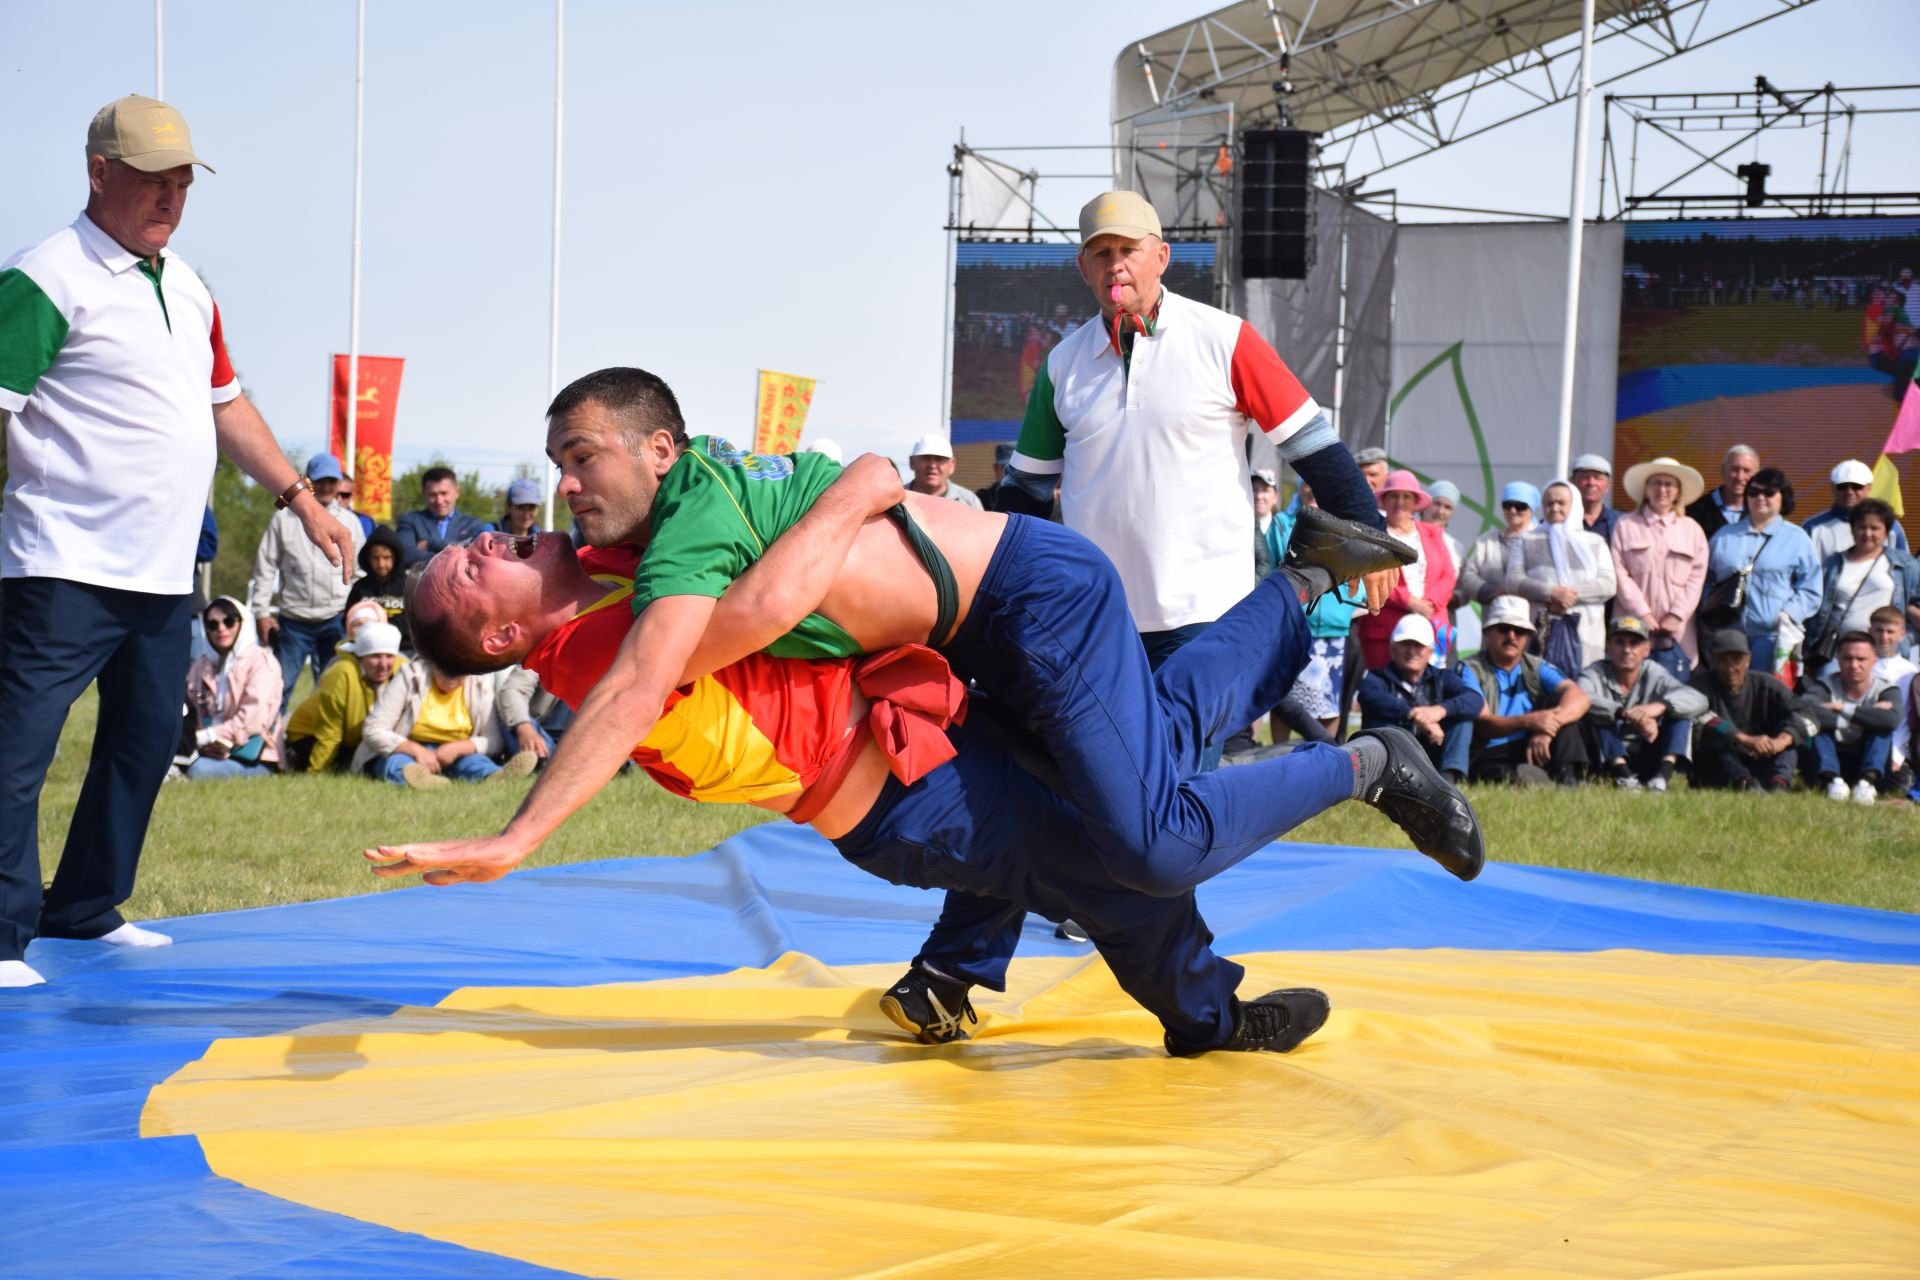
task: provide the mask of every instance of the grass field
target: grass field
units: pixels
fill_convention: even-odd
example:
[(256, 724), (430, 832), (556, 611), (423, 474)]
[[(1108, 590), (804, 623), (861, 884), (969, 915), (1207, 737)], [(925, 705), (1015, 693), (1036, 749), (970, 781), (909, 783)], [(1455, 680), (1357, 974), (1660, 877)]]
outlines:
[(1623, 307), (1618, 364), (1620, 373), (1679, 364), (1834, 365), (1852, 367), (1864, 364), (1861, 311), (1761, 301), (1752, 304), (1673, 308)]
[[(1667, 882), (1904, 911), (1920, 911), (1920, 810), (1908, 805), (1844, 806), (1806, 792), (1779, 797), (1676, 791), (1663, 797), (1588, 787), (1576, 791), (1472, 789), (1494, 860), (1556, 866)], [(147, 919), (346, 896), (394, 887), (368, 873), (359, 850), (380, 842), (482, 834), (500, 829), (531, 784), (523, 780), (422, 793), (351, 778), (292, 776), (257, 781), (166, 785), (159, 796), (128, 918)], [(631, 856), (678, 856), (701, 851), (773, 816), (742, 806), (698, 805), (670, 796), (636, 772), (619, 777), (527, 863), (531, 866)], [(91, 691), (74, 709), (41, 801), (42, 873), (51, 877), (77, 797), (95, 720)], [(1372, 809), (1348, 803), (1292, 833), (1295, 839), (1317, 843), (1404, 848), (1399, 831)]]

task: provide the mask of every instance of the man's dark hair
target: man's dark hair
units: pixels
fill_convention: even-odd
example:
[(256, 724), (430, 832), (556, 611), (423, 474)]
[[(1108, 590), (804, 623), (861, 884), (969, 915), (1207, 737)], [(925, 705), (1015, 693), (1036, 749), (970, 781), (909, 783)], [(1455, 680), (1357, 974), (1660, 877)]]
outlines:
[(510, 661), (488, 653), (481, 645), (479, 637), (473, 634), (437, 594), (424, 596), (417, 590), (429, 562), (408, 567), (403, 597), (406, 616), (417, 655), (445, 674), (459, 677), (487, 674), (510, 665)]
[(1749, 493), (1756, 489), (1776, 491), (1781, 499), (1781, 516), (1792, 516), (1796, 505), (1793, 487), (1785, 472), (1779, 468), (1767, 467), (1759, 470), (1748, 480), (1745, 492)]
[(546, 414), (549, 423), (562, 418), (589, 401), (600, 405), (619, 423), (621, 439), (630, 449), (637, 448), (649, 433), (660, 430), (669, 431), (677, 444), (687, 439), (684, 419), (674, 393), (663, 380), (645, 370), (629, 367), (609, 367), (584, 375), (563, 388), (551, 403)]
[(441, 481), (453, 481), (457, 484), (457, 475), (451, 467), (443, 465), (438, 465), (429, 468), (422, 473), (421, 480), (422, 489)]
[(1878, 498), (1862, 498), (1847, 514), (1850, 527), (1857, 528), (1864, 518), (1871, 516), (1878, 517), (1889, 534), (1896, 526), (1896, 516), (1890, 504)]
[(1836, 647), (1836, 652), (1851, 644), (1863, 644), (1873, 648), (1873, 640), (1867, 632), (1861, 631), (1850, 631), (1841, 636)]

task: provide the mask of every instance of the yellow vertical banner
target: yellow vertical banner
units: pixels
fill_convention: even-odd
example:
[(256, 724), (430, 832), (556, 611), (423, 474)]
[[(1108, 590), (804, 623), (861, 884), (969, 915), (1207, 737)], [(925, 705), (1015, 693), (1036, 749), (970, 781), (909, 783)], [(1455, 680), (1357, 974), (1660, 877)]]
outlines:
[(754, 451), (761, 454), (790, 454), (797, 451), (816, 383), (815, 379), (762, 369), (758, 371), (758, 388), (756, 400), (756, 427)]

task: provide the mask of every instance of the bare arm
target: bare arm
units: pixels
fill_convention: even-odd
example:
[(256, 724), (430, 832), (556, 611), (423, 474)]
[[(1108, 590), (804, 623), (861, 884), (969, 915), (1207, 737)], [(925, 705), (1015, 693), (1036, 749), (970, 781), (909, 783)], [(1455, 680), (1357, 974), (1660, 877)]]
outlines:
[[(266, 422), (244, 394), (212, 408), (218, 448), (271, 493), (279, 496), (299, 478), (285, 457)], [(310, 540), (325, 551), (330, 562), (341, 568), (343, 583), (351, 581), (355, 551), (352, 536), (309, 492), (301, 492), (290, 505)]]
[(376, 874), (388, 877), (425, 872), (425, 881), (437, 885), (495, 880), (505, 875), (596, 794), (653, 728), (715, 609), (716, 600), (698, 596), (669, 596), (650, 603), (630, 629), (607, 672), (588, 696), (532, 791), (503, 832), (493, 837), (380, 847), (364, 851)]
[(855, 460), (821, 495), (805, 515), (770, 545), (762, 557), (726, 590), (707, 625), (705, 633), (682, 673), (683, 685), (768, 647), (817, 610), (833, 585), (861, 528), (900, 502), (903, 491), (892, 462), (869, 453)]

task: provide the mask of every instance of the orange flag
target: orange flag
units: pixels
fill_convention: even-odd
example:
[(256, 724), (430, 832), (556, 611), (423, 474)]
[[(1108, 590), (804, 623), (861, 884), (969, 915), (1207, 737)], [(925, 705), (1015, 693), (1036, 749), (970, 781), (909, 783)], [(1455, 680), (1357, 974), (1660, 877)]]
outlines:
[(789, 454), (796, 453), (816, 383), (815, 379), (761, 369), (758, 373), (758, 391), (756, 401), (756, 427), (754, 451), (761, 454)]
[(355, 478), (355, 509), (385, 524), (392, 521), (392, 459), (395, 422), (404, 358), (361, 355), (358, 360), (355, 426), (355, 460), (346, 460), (346, 400), (348, 392), (349, 357), (334, 354), (331, 399), (331, 452)]

